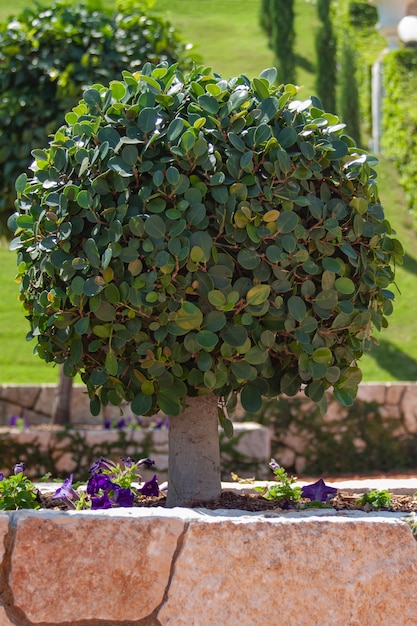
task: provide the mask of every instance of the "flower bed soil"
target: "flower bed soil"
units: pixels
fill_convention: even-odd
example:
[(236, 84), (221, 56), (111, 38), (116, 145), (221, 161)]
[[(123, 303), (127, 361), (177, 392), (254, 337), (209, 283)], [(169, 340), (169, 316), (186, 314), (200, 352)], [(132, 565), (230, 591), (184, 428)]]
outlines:
[[(259, 494), (251, 493), (240, 493), (230, 490), (224, 490), (219, 499), (209, 502), (194, 502), (189, 508), (204, 508), (212, 510), (219, 509), (233, 509), (253, 512), (295, 510), (302, 510), (308, 508), (313, 508), (310, 500), (304, 499), (295, 504), (287, 504), (275, 501), (267, 500)], [(364, 493), (353, 494), (340, 492), (321, 508), (332, 508), (339, 511), (348, 510), (360, 510), (368, 512), (379, 510), (408, 513), (417, 510), (417, 496), (407, 495), (391, 494), (392, 506), (387, 508), (377, 509), (367, 504), (361, 505), (357, 502)], [(40, 493), (40, 500), (43, 508), (62, 510), (72, 510), (64, 500), (52, 499), (52, 493)], [(164, 494), (156, 497), (147, 497), (135, 498), (134, 507), (165, 507), (166, 498)]]

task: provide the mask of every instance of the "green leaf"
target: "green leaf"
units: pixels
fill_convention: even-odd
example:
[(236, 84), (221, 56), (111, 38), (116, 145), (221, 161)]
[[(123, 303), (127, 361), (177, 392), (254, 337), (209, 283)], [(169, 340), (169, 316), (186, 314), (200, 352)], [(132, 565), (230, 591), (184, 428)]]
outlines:
[(114, 99), (119, 100), (119, 101), (123, 99), (126, 94), (126, 86), (123, 82), (114, 80), (115, 81), (110, 81), (110, 87), (111, 93)]
[(349, 295), (355, 292), (355, 285), (352, 280), (346, 277), (341, 277), (335, 280), (335, 286), (338, 292), (343, 294), (345, 295)]
[(237, 256), (237, 261), (244, 269), (251, 270), (255, 269), (259, 265), (261, 261), (260, 257), (257, 251), (249, 249), (243, 248), (239, 252)]
[(197, 306), (190, 302), (184, 302), (181, 307), (176, 313), (175, 324), (180, 328), (187, 331), (200, 328), (203, 321), (203, 315), (201, 311)]
[(144, 107), (139, 113), (137, 119), (137, 123), (140, 129), (145, 133), (151, 132), (155, 128), (156, 120), (158, 119), (159, 113), (156, 108)]
[(224, 342), (234, 347), (240, 347), (244, 345), (248, 337), (247, 330), (242, 326), (238, 326), (229, 324), (220, 331), (220, 335)]
[(252, 306), (256, 306), (261, 304), (265, 302), (268, 298), (270, 294), (271, 290), (270, 286), (265, 284), (258, 284), (253, 287), (247, 292), (246, 296), (246, 300), (248, 304)]
[(336, 290), (329, 289), (331, 290), (324, 290), (318, 293), (315, 301), (318, 306), (323, 309), (332, 309), (336, 307), (338, 303), (338, 298)]
[(27, 173), (23, 173), (18, 176), (18, 177), (15, 182), (15, 189), (17, 193), (17, 194), (21, 194), (24, 192), (27, 182), (28, 178), (26, 174)]
[(203, 348), (208, 351), (212, 351), (218, 343), (218, 337), (215, 333), (208, 330), (202, 330), (197, 333), (196, 339), (199, 345)]
[(172, 120), (167, 130), (167, 137), (170, 142), (174, 141), (180, 136), (185, 125), (184, 121), (180, 118), (174, 118), (176, 119)]
[(208, 299), (210, 303), (211, 304), (217, 308), (221, 309), (225, 306), (227, 301), (226, 297), (222, 291), (215, 289), (210, 291), (207, 295)]
[(132, 412), (136, 415), (140, 416), (147, 415), (152, 407), (153, 401), (153, 396), (139, 392), (134, 398), (131, 403)]
[(84, 243), (83, 248), (88, 260), (92, 267), (99, 268), (101, 261), (100, 255), (95, 240), (92, 238), (88, 238)]
[(313, 352), (312, 357), (313, 361), (317, 363), (328, 365), (332, 364), (333, 358), (332, 351), (328, 348), (322, 347), (323, 348), (318, 348)]
[(252, 375), (253, 368), (251, 366), (246, 360), (241, 360), (239, 361), (233, 361), (231, 364), (231, 370), (236, 379), (240, 381), (247, 381)]
[(100, 277), (94, 277), (96, 278), (91, 277), (86, 280), (83, 287), (83, 293), (87, 296), (93, 296), (101, 292), (103, 288), (103, 285), (100, 280)]
[(222, 407), (218, 407), (218, 415), (220, 426), (222, 427), (226, 437), (230, 440), (233, 436), (234, 431), (233, 427), (233, 423), (226, 415)]
[(213, 243), (213, 239), (207, 232), (203, 231), (196, 231), (191, 234), (190, 241), (190, 245), (192, 249), (195, 246), (200, 248), (203, 252), (202, 262), (206, 262), (210, 260)]
[(292, 211), (282, 211), (277, 220), (276, 224), (278, 232), (283, 234), (292, 232), (298, 224), (298, 217), (296, 213)]
[(304, 321), (307, 312), (305, 303), (303, 299), (298, 296), (291, 296), (288, 301), (287, 305), (290, 313), (293, 318), (300, 323)]
[(83, 96), (84, 99), (86, 103), (90, 106), (94, 108), (100, 108), (101, 106), (101, 98), (100, 93), (97, 89), (91, 88), (84, 91)]
[(203, 380), (205, 387), (209, 389), (213, 389), (216, 385), (216, 377), (215, 373), (211, 370), (206, 370), (208, 371), (205, 371), (203, 376)]
[(106, 355), (105, 360), (105, 368), (109, 375), (112, 376), (116, 376), (118, 372), (118, 363), (117, 358), (115, 354), (111, 349)]
[(262, 397), (258, 390), (255, 386), (249, 384), (244, 386), (241, 392), (240, 397), (242, 408), (246, 411), (250, 413), (255, 413), (262, 408)]
[(278, 136), (278, 140), (282, 147), (282, 148), (286, 149), (292, 146), (296, 142), (298, 137), (297, 132), (294, 128), (290, 127), (286, 127), (281, 130)]
[(146, 218), (144, 225), (145, 232), (151, 237), (155, 239), (160, 239), (164, 237), (166, 232), (166, 223), (159, 215), (153, 214)]
[(353, 405), (356, 395), (356, 391), (343, 388), (334, 388), (333, 392), (334, 396), (339, 403), (343, 406), (349, 407)]

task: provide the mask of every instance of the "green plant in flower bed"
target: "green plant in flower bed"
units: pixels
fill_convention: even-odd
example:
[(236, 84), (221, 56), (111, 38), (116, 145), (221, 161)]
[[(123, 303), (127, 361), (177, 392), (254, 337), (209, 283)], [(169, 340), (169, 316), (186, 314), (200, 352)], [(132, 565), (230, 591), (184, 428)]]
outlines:
[(254, 490), (262, 494), (265, 499), (270, 500), (278, 500), (287, 503), (293, 503), (299, 501), (302, 495), (302, 487), (295, 485), (297, 479), (293, 476), (289, 477), (285, 469), (281, 467), (273, 460), (271, 460), (270, 467), (274, 473), (276, 478), (276, 482), (270, 484), (266, 487), (255, 487)]
[(37, 509), (41, 507), (37, 498), (37, 490), (35, 486), (24, 474), (24, 465), (19, 463), (14, 466), (14, 473), (7, 477), (0, 473), (0, 510), (31, 509)]
[(392, 505), (392, 499), (391, 495), (388, 490), (384, 489), (380, 490), (374, 490), (366, 493), (356, 502), (361, 505), (369, 504), (371, 508), (379, 509), (384, 508), (390, 508)]
[(300, 102), (294, 85), (274, 86), (276, 71), (271, 68), (252, 80), (242, 76), (226, 80), (202, 66), (185, 75), (175, 66), (146, 64), (139, 73), (123, 72), (123, 79), (89, 87), (46, 149), (34, 150), (33, 175), (22, 174), (16, 182), (17, 210), (8, 223), (16, 235), (10, 247), (17, 251), (22, 300), (41, 359), (63, 363), (66, 375), (81, 374), (90, 395), (92, 413), (97, 414), (102, 404), (130, 401), (135, 414), (150, 415), (160, 409), (170, 417), (170, 450), (187, 435), (184, 407), (195, 399), (211, 410), (199, 416), (191, 410), (189, 431), (201, 428), (201, 437), (194, 437), (183, 447), (184, 463), (190, 462), (190, 447), (200, 443), (193, 472), (206, 485), (208, 471), (217, 476), (211, 498), (220, 491), (219, 462), (203, 470), (202, 459), (212, 458), (205, 445), (218, 439), (216, 423), (207, 436), (207, 423), (217, 419), (217, 398), (221, 400), (220, 420), (230, 431), (225, 411), (233, 412), (239, 396), (246, 411), (259, 410), (263, 396), (293, 395), (304, 385), (307, 395), (325, 409), (325, 389), (333, 387), (336, 398), (345, 405), (352, 404), (362, 375), (355, 361), (372, 345), (371, 327), (384, 328), (392, 308), (393, 263), (402, 261), (402, 247), (394, 237), (379, 202), (373, 167), (377, 161), (355, 146), (336, 116), (324, 112), (318, 99)]

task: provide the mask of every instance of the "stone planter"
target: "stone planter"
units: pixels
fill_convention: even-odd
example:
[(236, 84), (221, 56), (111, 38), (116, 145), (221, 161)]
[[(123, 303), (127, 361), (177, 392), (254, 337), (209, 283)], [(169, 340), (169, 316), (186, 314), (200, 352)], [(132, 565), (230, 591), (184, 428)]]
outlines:
[(347, 514), (326, 511), (268, 514), (250, 514), (237, 511), (157, 508), (153, 509), (121, 509), (102, 512), (17, 512), (0, 514), (0, 626), (39, 624), (46, 626), (73, 626), (91, 624), (150, 626), (319, 626), (411, 626), (416, 623), (417, 603), (415, 580), (417, 573), (417, 546), (410, 529), (399, 514), (358, 512)]

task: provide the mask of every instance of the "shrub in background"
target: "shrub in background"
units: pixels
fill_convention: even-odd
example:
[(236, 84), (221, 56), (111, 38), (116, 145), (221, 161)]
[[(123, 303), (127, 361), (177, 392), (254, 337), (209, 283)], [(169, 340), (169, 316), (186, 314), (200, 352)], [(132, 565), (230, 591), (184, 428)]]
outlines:
[(271, 455), (288, 470), (297, 474), (312, 475), (358, 474), (399, 470), (416, 469), (417, 436), (407, 430), (407, 419), (402, 415), (389, 418), (383, 414), (384, 406), (374, 401), (368, 402), (357, 399), (353, 406), (340, 409), (337, 419), (323, 419), (317, 406), (301, 395), (293, 398), (281, 397), (277, 400), (265, 400), (260, 411), (255, 414), (246, 414), (243, 419), (269, 425), (272, 434), (271, 443)]
[(400, 50), (392, 51), (385, 56), (383, 64), (384, 70), (384, 88), (382, 132), (382, 148), (387, 155), (392, 158), (400, 174), (400, 182), (405, 191), (408, 205), (412, 212), (415, 223), (417, 219), (417, 52), (413, 47)]
[(349, 131), (359, 143), (362, 135), (365, 144), (371, 133), (371, 69), (378, 56), (386, 46), (386, 41), (378, 32), (376, 26), (378, 19), (377, 7), (363, 0), (350, 0), (346, 2), (334, 3), (333, 16), (333, 24), (337, 33), (338, 49), (338, 62), (340, 66), (338, 82), (338, 113), (347, 124)]
[(149, 13), (150, 2), (126, 0), (117, 3), (113, 12), (95, 7), (95, 2), (75, 4), (68, 0), (59, 0), (47, 7), (36, 4), (0, 26), (0, 234), (7, 234), (6, 221), (14, 207), (14, 181), (21, 172), (29, 166), (31, 150), (40, 145), (46, 145), (49, 136), (63, 123), (65, 113), (77, 103), (85, 87), (96, 82), (107, 82), (119, 76), (123, 69), (134, 71), (147, 61), (157, 62), (164, 59), (170, 64), (180, 60), (184, 68), (191, 65), (190, 55), (172, 27), (165, 19)]
[(352, 404), (361, 376), (356, 360), (372, 345), (371, 327), (384, 328), (392, 308), (393, 262), (402, 260), (402, 247), (393, 237), (378, 196), (373, 166), (376, 160), (357, 148), (335, 115), (324, 112), (316, 101), (298, 102), (294, 85), (275, 87), (276, 71), (266, 70), (251, 81), (243, 76), (227, 80), (201, 67), (184, 76), (175, 66), (146, 64), (139, 73), (123, 72), (123, 80), (88, 88), (46, 149), (34, 150), (35, 163), (31, 177), (23, 173), (16, 181), (18, 211), (8, 222), (16, 234), (10, 248), (17, 250), (22, 300), (41, 359), (62, 363), (67, 376), (80, 372), (90, 394), (92, 411), (97, 414), (102, 404), (130, 401), (135, 414), (153, 414), (159, 409), (170, 416), (169, 503), (180, 504), (196, 498), (215, 499), (220, 491), (217, 419), (229, 429), (223, 409), (233, 413), (238, 395), (245, 410), (253, 412), (261, 408), (263, 396), (293, 395), (304, 385), (307, 396), (325, 408), (325, 390), (332, 386), (339, 402)]

